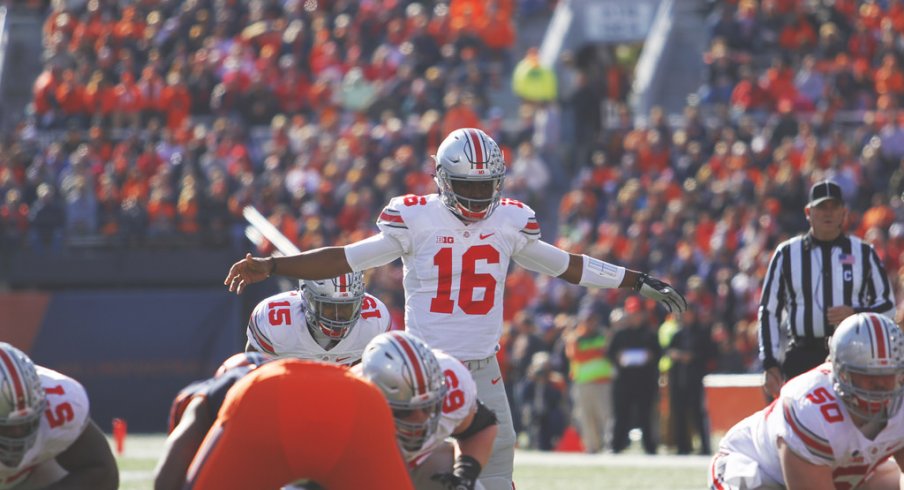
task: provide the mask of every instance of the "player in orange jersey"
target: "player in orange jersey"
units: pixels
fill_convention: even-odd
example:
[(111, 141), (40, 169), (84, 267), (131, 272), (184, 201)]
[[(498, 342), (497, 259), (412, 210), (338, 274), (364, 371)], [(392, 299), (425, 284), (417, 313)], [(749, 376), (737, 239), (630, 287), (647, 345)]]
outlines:
[[(263, 364), (237, 381), (228, 392), (215, 422), (208, 432), (188, 470), (185, 488), (195, 490), (240, 488), (273, 489), (301, 480), (312, 481), (332, 490), (377, 489), (404, 490), (413, 488), (397, 444), (393, 418), (383, 393), (372, 384), (355, 376), (342, 367), (294, 359), (282, 359)], [(160, 485), (167, 478), (158, 471), (156, 488), (167, 488)]]

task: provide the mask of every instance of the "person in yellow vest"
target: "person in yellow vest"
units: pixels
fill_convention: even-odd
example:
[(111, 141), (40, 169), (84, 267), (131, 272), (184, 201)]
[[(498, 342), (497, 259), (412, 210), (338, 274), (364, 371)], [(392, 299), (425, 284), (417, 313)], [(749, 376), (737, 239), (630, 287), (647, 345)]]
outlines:
[(579, 320), (574, 329), (566, 333), (566, 354), (570, 363), (570, 374), (575, 415), (579, 425), (579, 432), (586, 452), (591, 453), (599, 452), (609, 446), (611, 440), (612, 398), (611, 380), (613, 373), (613, 366), (606, 356), (608, 340), (601, 317), (594, 310), (586, 309), (579, 314)]
[(527, 51), (525, 55), (515, 66), (512, 76), (512, 88), (514, 93), (523, 100), (534, 103), (554, 102), (558, 95), (557, 78), (554, 70), (541, 64), (538, 49), (532, 46)]

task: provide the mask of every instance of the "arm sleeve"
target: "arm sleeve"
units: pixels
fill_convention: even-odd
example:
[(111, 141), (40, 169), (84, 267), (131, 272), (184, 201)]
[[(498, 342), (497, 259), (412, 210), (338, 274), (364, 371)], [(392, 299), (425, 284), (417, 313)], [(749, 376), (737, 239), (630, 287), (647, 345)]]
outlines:
[(881, 260), (873, 247), (869, 246), (868, 263), (865, 267), (869, 266), (869, 279), (865, 285), (870, 293), (869, 297), (873, 300), (870, 305), (855, 309), (856, 312), (872, 312), (881, 314), (893, 319), (895, 316), (895, 304), (892, 293), (887, 274)]
[(783, 260), (783, 249), (779, 248), (772, 257), (762, 291), (758, 316), (758, 333), (759, 353), (764, 369), (780, 366), (775, 355), (780, 349), (780, 334), (779, 329), (783, 307), (783, 289), (781, 267)]
[(535, 240), (527, 243), (526, 245), (513, 255), (513, 260), (518, 264), (526, 269), (556, 277), (564, 273), (568, 266), (569, 262), (569, 254), (563, 250), (545, 242), (539, 240)]
[(381, 232), (371, 237), (351, 244), (344, 247), (347, 261), (352, 270), (356, 272), (375, 267), (387, 264), (400, 257), (404, 251), (402, 245), (396, 238)]

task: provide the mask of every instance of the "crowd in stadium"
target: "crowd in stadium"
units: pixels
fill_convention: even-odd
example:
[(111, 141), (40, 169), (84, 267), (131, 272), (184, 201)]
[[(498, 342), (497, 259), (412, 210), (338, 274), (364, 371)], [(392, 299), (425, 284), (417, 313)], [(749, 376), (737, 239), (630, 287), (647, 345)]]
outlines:
[[(45, 69), (34, 85), (33, 117), (0, 143), (0, 251), (27, 248), (45, 253), (65, 253), (66, 248), (99, 241), (125, 246), (243, 247), (241, 208), (251, 203), (302, 250), (353, 241), (370, 235), (382, 205), (395, 195), (434, 193), (432, 152), (451, 129), (480, 126), (505, 148), (510, 171), (505, 194), (533, 205), (541, 218), (557, 222), (556, 236), (545, 238), (565, 250), (589, 255), (669, 279), (697, 310), (692, 321), (708, 332), (714, 349), (705, 369), (710, 372), (758, 372), (756, 318), (761, 283), (772, 250), (781, 241), (807, 229), (802, 212), (810, 183), (830, 177), (843, 186), (851, 210), (848, 230), (874, 244), (898, 290), (904, 250), (904, 113), (898, 109), (904, 93), (901, 50), (904, 3), (897, 0), (812, 3), (792, 0), (724, 1), (714, 16), (705, 83), (676, 122), (656, 108), (636, 125), (626, 102), (629, 67), (619, 58), (582, 50), (559, 81), (557, 98), (523, 101), (515, 124), (508, 124), (488, 92), (511, 83), (516, 6), (512, 1), (432, 3), (198, 0), (191, 2), (120, 2), (92, 0), (73, 10), (56, 1), (45, 22)], [(614, 330), (636, 316), (649, 330), (674, 331), (677, 320), (650, 301), (626, 302), (628, 295), (615, 289), (592, 291), (516, 269), (508, 278), (505, 305), (507, 328), (500, 355), (515, 415), (537, 416), (524, 396), (540, 376), (549, 376), (549, 434), (531, 434), (529, 444), (548, 449), (568, 423), (568, 335), (591, 320)], [(386, 302), (400, 327), (403, 301), (398, 265), (372, 272), (367, 290)], [(558, 207), (548, 201), (549, 189), (565, 190)], [(269, 243), (258, 254), (273, 252)]]

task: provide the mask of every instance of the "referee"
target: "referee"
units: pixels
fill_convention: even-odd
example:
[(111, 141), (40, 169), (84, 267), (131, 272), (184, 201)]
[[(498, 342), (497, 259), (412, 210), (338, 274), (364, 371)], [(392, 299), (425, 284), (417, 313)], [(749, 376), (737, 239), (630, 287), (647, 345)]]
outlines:
[[(894, 318), (895, 312), (892, 289), (883, 266), (874, 248), (860, 239), (842, 233), (847, 211), (839, 184), (825, 179), (811, 186), (805, 213), (810, 225), (809, 232), (781, 243), (773, 254), (762, 291), (758, 317), (758, 334), (760, 355), (764, 369), (763, 389), (768, 396), (777, 397), (783, 382), (824, 362), (828, 353), (827, 344), (835, 326), (848, 316), (858, 312), (874, 312)], [(785, 329), (789, 343), (782, 363), (778, 360), (781, 347), (780, 327)]]

